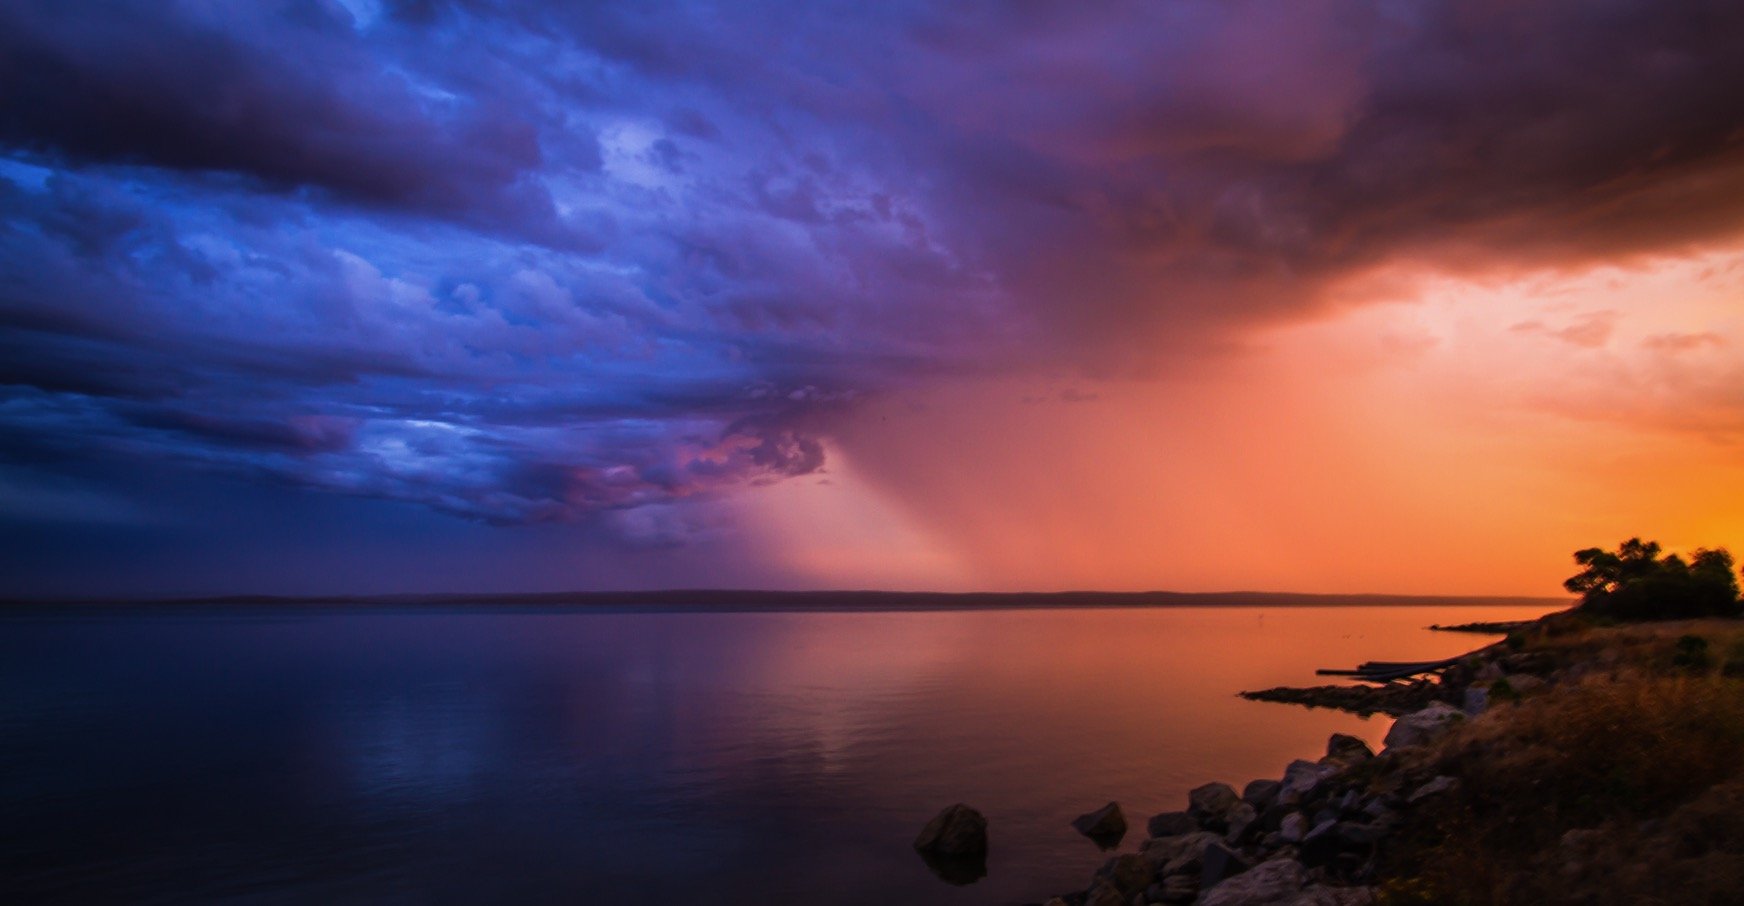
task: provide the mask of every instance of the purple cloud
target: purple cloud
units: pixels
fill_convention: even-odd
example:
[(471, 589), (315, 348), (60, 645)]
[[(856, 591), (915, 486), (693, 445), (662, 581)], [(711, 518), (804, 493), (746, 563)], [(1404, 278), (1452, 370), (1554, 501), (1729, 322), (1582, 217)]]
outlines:
[[(1232, 342), (1252, 323), (1303, 316), (1336, 281), (1376, 265), (1415, 260), (1450, 267), (1560, 263), (1683, 247), (1737, 230), (1743, 210), (1744, 11), (1725, 4), (1547, 3), (1524, 9), (1444, 3), (898, 4), (551, 4), (490, 2), (347, 4), (285, 1), (259, 4), (119, 3), (94, 14), (39, 2), (0, 10), (0, 434), (7, 463), (35, 469), (66, 461), (121, 475), (143, 460), (235, 479), (408, 503), (491, 523), (585, 522), (670, 541), (689, 523), (672, 510), (743, 487), (824, 470), (827, 437), (860, 400), (929, 376), (1035, 368), (1087, 375), (1166, 369), (1172, 356)], [(1603, 343), (1608, 321), (1563, 330), (1570, 342)]]

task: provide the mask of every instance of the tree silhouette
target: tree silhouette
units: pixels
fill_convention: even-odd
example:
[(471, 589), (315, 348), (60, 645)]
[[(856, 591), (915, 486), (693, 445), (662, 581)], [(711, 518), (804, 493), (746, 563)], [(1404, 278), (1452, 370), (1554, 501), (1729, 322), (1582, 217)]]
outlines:
[(1697, 549), (1688, 562), (1675, 554), (1660, 557), (1660, 544), (1631, 537), (1612, 552), (1596, 547), (1575, 551), (1574, 558), (1585, 570), (1565, 581), (1564, 588), (1582, 595), (1580, 610), (1612, 617), (1635, 620), (1670, 619), (1703, 616), (1736, 616), (1740, 614), (1739, 585), (1732, 555), (1724, 549)]

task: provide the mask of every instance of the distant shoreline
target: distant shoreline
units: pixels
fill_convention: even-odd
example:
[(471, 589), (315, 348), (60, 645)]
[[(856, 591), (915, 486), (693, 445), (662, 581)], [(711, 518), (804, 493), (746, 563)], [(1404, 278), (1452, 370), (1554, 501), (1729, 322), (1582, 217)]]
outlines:
[(1193, 593), (1177, 592), (1032, 592), (1028, 593), (845, 591), (774, 591), (706, 589), (491, 594), (481, 593), (287, 596), (259, 595), (135, 598), (104, 597), (9, 599), (0, 604), (0, 610), (27, 608), (140, 608), (267, 607), (368, 609), (421, 607), (550, 610), (701, 612), (844, 612), (1207, 607), (1452, 606), (1568, 606), (1571, 600), (1559, 597), (1501, 596), (1450, 596), (1244, 592)]

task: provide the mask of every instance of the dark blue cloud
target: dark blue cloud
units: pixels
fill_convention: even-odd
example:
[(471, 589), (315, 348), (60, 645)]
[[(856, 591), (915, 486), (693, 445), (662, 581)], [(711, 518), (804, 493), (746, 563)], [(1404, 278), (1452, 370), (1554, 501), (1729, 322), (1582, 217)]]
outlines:
[(20, 2), (0, 8), (0, 454), (14, 468), (127, 472), (143, 461), (231, 481), (415, 505), (488, 523), (576, 522), (669, 543), (689, 532), (683, 519), (622, 520), (825, 468), (825, 439), (858, 400), (930, 375), (1015, 368), (1146, 369), (1259, 321), (1303, 313), (1337, 277), (1392, 260), (1558, 262), (1682, 246), (1737, 229), (1744, 214), (1744, 56), (1735, 53), (1744, 15), (1732, 4), (1550, 3), (1523, 10), (1438, 3), (931, 4), (282, 2), (245, 4)]

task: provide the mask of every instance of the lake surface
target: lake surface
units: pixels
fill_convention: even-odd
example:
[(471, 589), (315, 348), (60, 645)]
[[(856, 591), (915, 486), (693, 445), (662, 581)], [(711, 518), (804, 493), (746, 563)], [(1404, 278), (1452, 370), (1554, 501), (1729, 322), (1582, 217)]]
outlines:
[[(712, 904), (985, 904), (1033, 901), (1082, 885), (1107, 856), (1067, 825), (1074, 816), (1118, 799), (1134, 825), (1121, 849), (1136, 849), (1149, 814), (1183, 808), (1190, 787), (1279, 775), (1292, 758), (1320, 756), (1330, 732), (1354, 733), (1378, 745), (1390, 721), (1236, 699), (1237, 690), (1316, 682), (1315, 667), (1457, 655), (1491, 637), (1425, 631), (1427, 624), (1534, 617), (1550, 607), (1363, 606), (861, 612), (494, 611), (490, 609), (15, 611), (0, 616), (0, 863), (8, 903), (387, 903), (704, 902)], [(942, 807), (963, 800), (990, 819), (988, 876), (964, 887), (944, 883), (910, 848), (918, 828)]]

